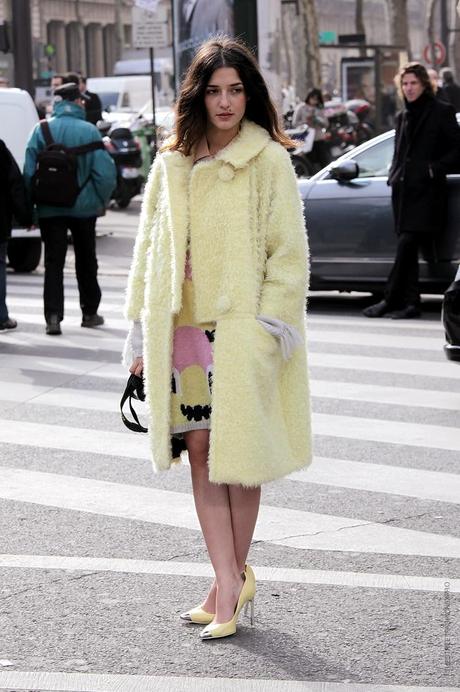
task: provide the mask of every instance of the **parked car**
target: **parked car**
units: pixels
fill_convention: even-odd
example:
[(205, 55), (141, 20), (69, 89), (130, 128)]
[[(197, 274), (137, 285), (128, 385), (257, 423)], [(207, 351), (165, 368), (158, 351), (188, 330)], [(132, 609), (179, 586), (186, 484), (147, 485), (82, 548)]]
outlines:
[[(382, 292), (394, 260), (396, 245), (391, 203), (391, 190), (386, 181), (393, 154), (394, 142), (394, 130), (376, 137), (348, 152), (308, 180), (299, 180), (298, 185), (304, 204), (304, 213), (309, 234), (311, 257), (311, 290), (369, 291), (378, 294)], [(420, 264), (420, 280), (422, 292), (443, 294), (455, 275), (460, 254), (460, 235), (458, 231), (460, 215), (460, 175), (448, 175), (449, 210), (447, 231), (437, 236), (432, 254), (424, 256)]]
[(444, 349), (446, 356), (449, 360), (460, 362), (460, 264), (457, 273), (453, 283), (448, 288), (444, 296), (443, 303), (442, 316), (446, 338), (446, 342)]
[[(10, 89), (0, 89), (0, 109), (1, 117), (0, 136), (4, 141), (13, 155), (22, 172), (24, 162), (26, 146), (30, 132), (38, 121), (38, 114), (32, 99), (28, 92), (20, 89), (12, 88)], [(13, 221), (12, 235), (8, 244), (8, 257), (9, 265), (15, 270), (21, 272), (29, 272), (34, 270), (39, 264), (41, 253), (41, 241), (39, 229), (30, 231), (20, 227)]]

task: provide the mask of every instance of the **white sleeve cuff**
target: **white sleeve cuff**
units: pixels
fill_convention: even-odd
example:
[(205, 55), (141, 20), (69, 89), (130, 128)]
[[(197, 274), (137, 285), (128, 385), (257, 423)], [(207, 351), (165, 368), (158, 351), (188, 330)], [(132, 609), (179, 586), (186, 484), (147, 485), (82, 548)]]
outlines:
[(132, 365), (135, 358), (143, 356), (143, 342), (142, 325), (140, 319), (132, 322), (125, 341), (122, 357), (122, 365), (128, 368)]
[(291, 357), (296, 348), (298, 348), (303, 342), (302, 336), (296, 328), (278, 319), (264, 315), (258, 315), (256, 319), (268, 332), (279, 339), (283, 358), (287, 360)]

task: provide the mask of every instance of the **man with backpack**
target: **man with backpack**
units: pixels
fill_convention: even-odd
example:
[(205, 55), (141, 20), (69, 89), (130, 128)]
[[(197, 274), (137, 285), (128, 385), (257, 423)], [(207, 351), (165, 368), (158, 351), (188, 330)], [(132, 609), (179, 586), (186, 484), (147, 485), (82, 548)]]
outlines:
[(67, 230), (71, 231), (75, 255), (75, 264), (82, 314), (81, 327), (95, 327), (104, 323), (103, 317), (97, 313), (101, 297), (101, 293), (97, 278), (96, 237), (95, 230), (97, 216), (103, 215), (116, 183), (116, 173), (113, 161), (104, 148), (99, 132), (95, 126), (85, 121), (84, 97), (75, 83), (67, 83), (55, 89), (53, 114), (50, 120), (39, 122), (32, 132), (27, 145), (24, 172), (25, 182), (32, 200), (37, 208), (40, 229), (45, 249), (44, 309), (46, 324), (46, 334), (61, 335), (60, 323), (64, 316), (63, 272), (67, 248)]

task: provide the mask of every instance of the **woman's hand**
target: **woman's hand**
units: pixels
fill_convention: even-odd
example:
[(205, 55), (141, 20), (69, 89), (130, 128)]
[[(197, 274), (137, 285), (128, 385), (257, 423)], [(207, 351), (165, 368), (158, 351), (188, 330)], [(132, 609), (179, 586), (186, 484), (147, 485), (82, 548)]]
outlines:
[(139, 377), (143, 376), (142, 375), (143, 369), (143, 359), (142, 357), (138, 357), (136, 358), (135, 358), (130, 368), (129, 367), (129, 372)]

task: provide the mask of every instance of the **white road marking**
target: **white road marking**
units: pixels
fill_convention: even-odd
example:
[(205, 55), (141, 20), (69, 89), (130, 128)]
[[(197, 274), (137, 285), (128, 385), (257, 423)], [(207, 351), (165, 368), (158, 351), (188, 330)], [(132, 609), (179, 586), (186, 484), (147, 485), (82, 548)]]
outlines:
[[(45, 323), (43, 315), (41, 311), (37, 310), (35, 313), (21, 311), (21, 312), (14, 315), (18, 322), (18, 330), (21, 323), (44, 326)], [(120, 311), (120, 318), (110, 317), (107, 318), (105, 328), (109, 328), (127, 331), (128, 323), (123, 317)], [(64, 333), (65, 328), (73, 329), (77, 326), (80, 327), (81, 319), (81, 314), (76, 315), (70, 315), (65, 317), (61, 324), (61, 327)], [(60, 337), (56, 337), (55, 341), (57, 342)], [(100, 327), (100, 331), (104, 330), (104, 327)]]
[(42, 689), (51, 692), (214, 692), (310, 692), (454, 692), (459, 688), (444, 687), (424, 687), (400, 685), (394, 685), (318, 682), (287, 680), (228, 678), (218, 677), (214, 678), (196, 677), (157, 676), (50, 672), (11, 672), (0, 672), (0, 684), (3, 688), (14, 688), (18, 690)]
[(460, 504), (460, 474), (441, 472), (379, 464), (351, 461), (343, 459), (320, 457), (315, 457), (311, 466), (306, 469), (291, 474), (286, 478), (305, 483), (313, 483), (335, 487), (391, 494), (449, 503)]
[[(444, 592), (447, 581), (450, 593), (460, 593), (460, 579), (453, 579), (446, 577), (426, 577), (422, 576), (381, 573), (355, 572), (328, 570), (314, 570), (291, 568), (277, 568), (251, 564), (259, 581), (305, 584), (318, 584), (356, 588), (371, 588)], [(164, 575), (178, 575), (188, 577), (215, 577), (210, 563), (192, 562), (152, 561), (148, 560), (69, 556), (54, 555), (0, 554), (0, 568), (73, 570), (84, 571), (105, 571), (121, 573)]]
[(2, 358), (0, 369), (0, 381), (14, 383), (14, 371), (23, 372), (28, 370), (52, 373), (63, 373), (71, 375), (78, 375), (89, 374), (96, 377), (115, 378), (117, 379), (122, 378), (127, 379), (128, 371), (120, 365), (110, 364), (100, 360), (86, 360), (67, 358), (25, 355), (8, 354)]
[(348, 400), (384, 404), (392, 404), (406, 406), (460, 411), (460, 393), (388, 386), (343, 382), (335, 380), (317, 380), (313, 378), (310, 381), (312, 395), (316, 397), (329, 398), (337, 400)]
[(440, 351), (444, 341), (437, 337), (419, 337), (403, 335), (383, 334), (367, 333), (348, 330), (342, 330), (326, 331), (313, 326), (309, 331), (308, 342), (325, 342), (328, 344), (339, 344), (345, 347), (349, 345), (356, 345), (365, 347), (370, 346), (374, 346), (377, 348), (383, 348), (410, 349), (415, 352), (420, 351)]
[(369, 441), (447, 450), (460, 451), (460, 434), (457, 428), (424, 424), (418, 424), (373, 418), (332, 415), (316, 412), (313, 416), (313, 430), (316, 435), (323, 435), (358, 440), (365, 440)]
[[(374, 357), (342, 353), (336, 354), (310, 351), (309, 356), (310, 366), (351, 370), (355, 372), (364, 371), (369, 371), (373, 373), (388, 373), (445, 378), (452, 380), (460, 379), (460, 368), (456, 367), (456, 364), (448, 361), (412, 360), (407, 359)], [(439, 352), (442, 353), (442, 342), (440, 342)]]
[[(0, 467), (0, 496), (4, 499), (108, 516), (113, 516), (133, 521), (142, 521), (191, 530), (199, 530), (192, 494), (163, 490), (64, 475)], [(262, 504), (254, 539), (305, 550), (345, 551), (407, 555), (419, 555), (460, 558), (460, 538), (452, 536), (412, 530), (345, 517), (306, 512)]]
[(438, 333), (442, 336), (444, 333), (441, 320), (400, 320), (382, 319), (356, 318), (325, 315), (320, 315), (314, 312), (307, 311), (308, 323), (312, 325), (328, 325), (341, 328), (355, 327), (355, 326), (369, 329), (370, 333), (373, 329), (388, 329), (405, 331), (410, 330), (429, 330)]

